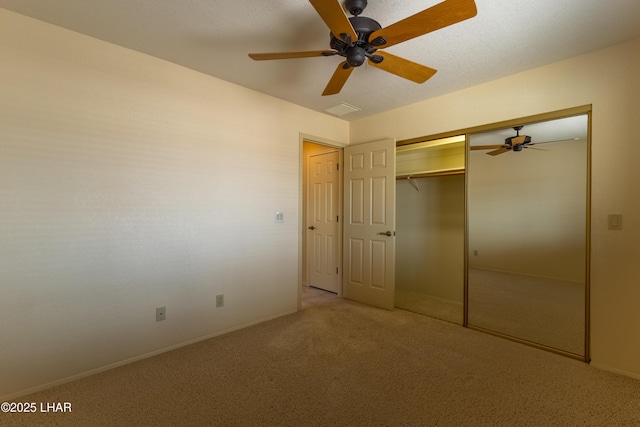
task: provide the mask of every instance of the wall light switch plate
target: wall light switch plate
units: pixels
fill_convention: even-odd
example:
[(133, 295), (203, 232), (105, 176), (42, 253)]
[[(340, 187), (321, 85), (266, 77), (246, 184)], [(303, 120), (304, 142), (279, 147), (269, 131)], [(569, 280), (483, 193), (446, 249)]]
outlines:
[(621, 230), (622, 228), (622, 215), (620, 214), (609, 214), (608, 217), (608, 229), (611, 230)]
[(274, 215), (274, 222), (277, 223), (284, 223), (284, 212), (280, 211), (276, 211)]
[(166, 319), (166, 307), (157, 307), (156, 310), (156, 321), (162, 321)]

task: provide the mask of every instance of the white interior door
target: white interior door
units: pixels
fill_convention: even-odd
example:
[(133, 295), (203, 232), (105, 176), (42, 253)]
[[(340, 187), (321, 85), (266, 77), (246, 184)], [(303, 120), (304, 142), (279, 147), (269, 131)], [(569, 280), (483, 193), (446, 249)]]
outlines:
[(327, 153), (313, 155), (309, 157), (307, 168), (308, 182), (307, 254), (308, 254), (307, 262), (309, 274), (308, 285), (340, 294), (341, 280), (339, 273), (340, 251), (339, 219), (340, 205), (339, 151)]
[(395, 139), (386, 139), (374, 142), (346, 147), (344, 151), (344, 202), (345, 216), (343, 234), (344, 238), (343, 251), (343, 297), (391, 310), (394, 306), (395, 292)]

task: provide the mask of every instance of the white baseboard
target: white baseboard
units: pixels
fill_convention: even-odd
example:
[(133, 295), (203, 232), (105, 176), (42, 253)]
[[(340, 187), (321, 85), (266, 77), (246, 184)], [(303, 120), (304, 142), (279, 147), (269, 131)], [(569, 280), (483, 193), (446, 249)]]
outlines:
[(640, 380), (640, 373), (632, 372), (619, 369), (610, 367), (608, 366), (597, 363), (594, 363), (593, 360), (590, 364), (590, 365), (598, 369), (599, 369), (617, 374)]

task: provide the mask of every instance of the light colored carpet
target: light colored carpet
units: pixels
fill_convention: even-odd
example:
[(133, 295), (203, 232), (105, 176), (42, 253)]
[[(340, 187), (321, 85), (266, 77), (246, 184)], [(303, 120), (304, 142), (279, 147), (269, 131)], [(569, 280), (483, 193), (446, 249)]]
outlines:
[(495, 426), (625, 426), (640, 425), (640, 381), (599, 370), (581, 362), (441, 321), (401, 310), (386, 311), (335, 297), (294, 314), (237, 331), (19, 399), (23, 402), (71, 402), (73, 412), (58, 414), (0, 414), (0, 425), (133, 426)]

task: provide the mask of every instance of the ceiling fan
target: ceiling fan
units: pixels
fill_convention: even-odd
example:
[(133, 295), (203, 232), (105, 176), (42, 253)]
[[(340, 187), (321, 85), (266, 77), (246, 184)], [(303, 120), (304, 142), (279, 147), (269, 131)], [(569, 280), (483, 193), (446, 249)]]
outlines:
[(574, 140), (578, 140), (579, 138), (549, 141), (534, 143), (532, 141), (531, 136), (525, 135), (520, 135), (519, 132), (525, 126), (516, 126), (512, 128), (516, 131), (516, 136), (506, 138), (504, 144), (496, 145), (470, 146), (470, 150), (493, 150), (485, 154), (494, 156), (511, 151), (519, 152), (526, 148), (527, 149), (531, 149), (543, 151), (548, 151), (543, 149), (532, 147), (536, 145), (557, 142), (561, 142)]
[(379, 50), (454, 24), (475, 16), (477, 12), (474, 0), (447, 0), (384, 28), (377, 21), (360, 15), (367, 6), (367, 0), (345, 0), (345, 7), (353, 16), (348, 18), (338, 0), (309, 0), (330, 30), (330, 49), (326, 50), (276, 53), (252, 53), (248, 56), (255, 60), (263, 60), (284, 59), (339, 55), (346, 59), (337, 68), (322, 94), (323, 96), (336, 94), (340, 92), (354, 68), (360, 66), (367, 60), (370, 65), (417, 83), (423, 83), (435, 74), (436, 70)]

